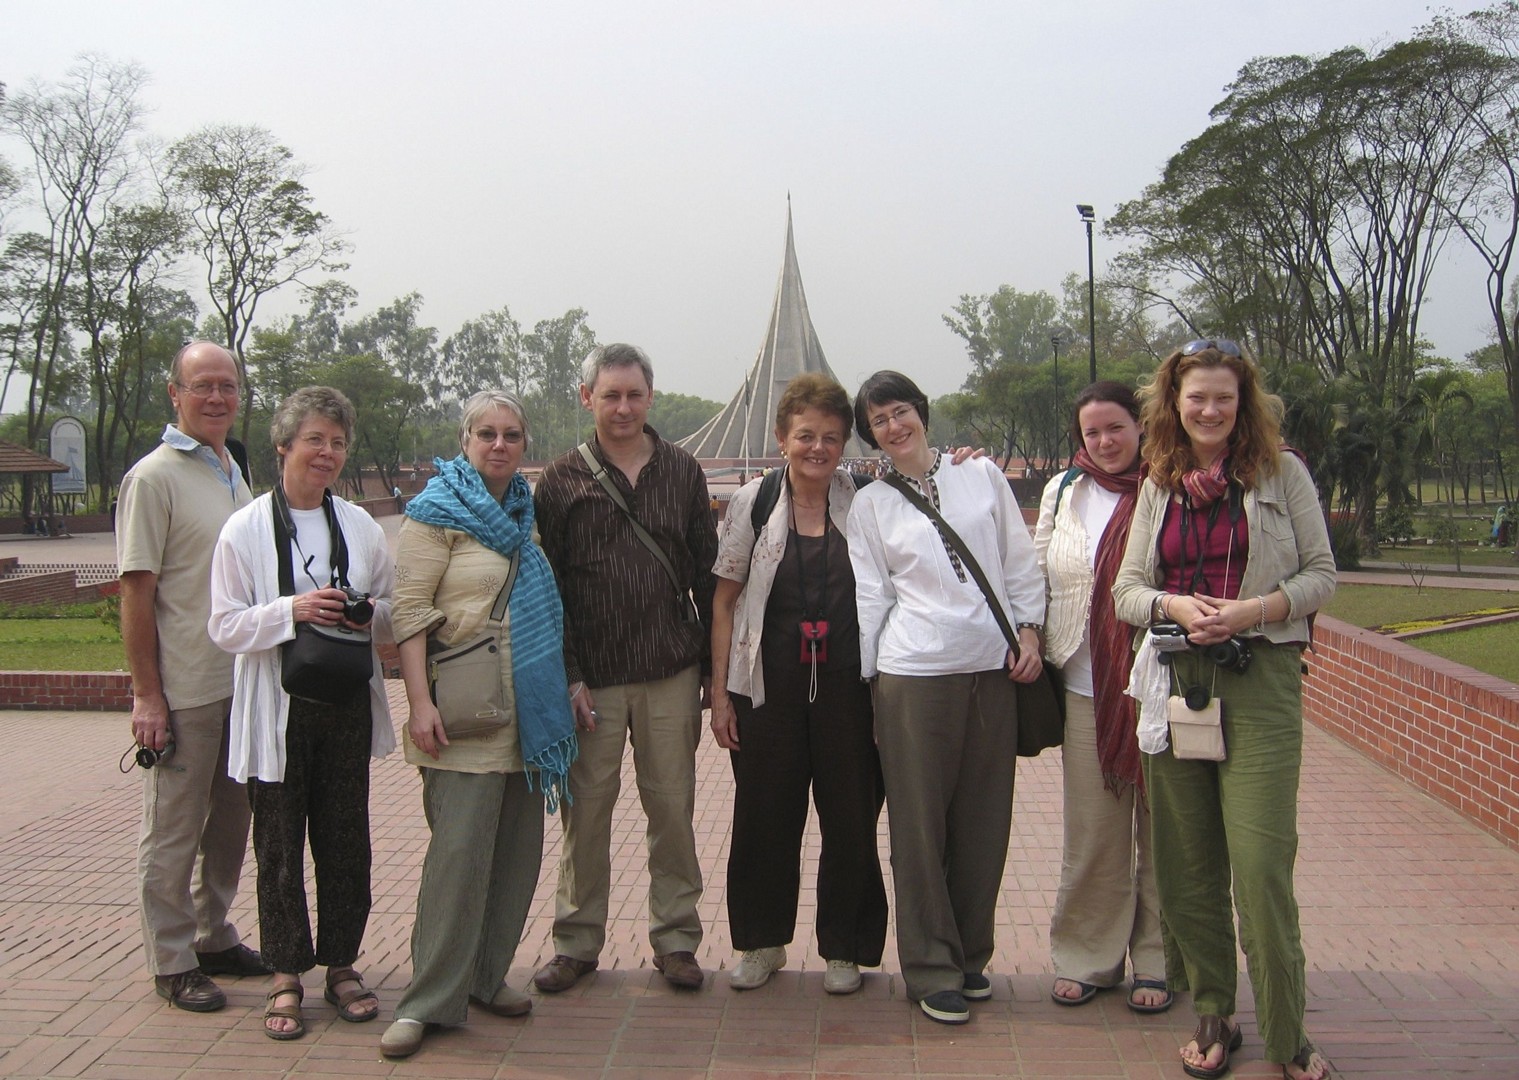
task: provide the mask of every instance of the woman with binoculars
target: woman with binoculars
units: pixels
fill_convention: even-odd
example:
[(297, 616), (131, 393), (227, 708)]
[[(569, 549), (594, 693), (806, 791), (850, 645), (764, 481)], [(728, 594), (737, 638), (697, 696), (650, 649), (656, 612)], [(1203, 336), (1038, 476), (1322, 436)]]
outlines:
[(1305, 968), (1293, 882), (1298, 788), (1302, 753), (1302, 650), (1310, 641), (1309, 617), (1332, 595), (1337, 580), (1323, 513), (1307, 467), (1279, 444), (1281, 401), (1263, 390), (1256, 366), (1229, 340), (1198, 340), (1170, 353), (1141, 394), (1147, 476), (1140, 488), (1128, 543), (1113, 589), (1117, 616), (1133, 626), (1177, 623), (1193, 648), (1168, 653), (1170, 748), (1164, 721), (1147, 725), (1149, 709), (1142, 711), (1139, 735), (1153, 828), (1153, 854), (1162, 909), (1183, 969), (1167, 973), (1170, 987), (1191, 989), (1200, 1021), (1192, 1041), (1181, 1049), (1183, 1070), (1196, 1078), (1222, 1077), (1243, 1038), (1235, 1014), (1237, 977), (1234, 916), (1237, 912), (1266, 1060), (1281, 1065), (1286, 1080), (1323, 1080), (1329, 1067), (1307, 1038)]

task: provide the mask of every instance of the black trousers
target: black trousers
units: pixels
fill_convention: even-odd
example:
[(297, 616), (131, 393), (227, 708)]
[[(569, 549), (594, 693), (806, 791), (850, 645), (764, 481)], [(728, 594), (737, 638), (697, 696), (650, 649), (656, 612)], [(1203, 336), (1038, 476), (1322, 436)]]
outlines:
[[(291, 698), (285, 741), (286, 763), (283, 783), (272, 783), (251, 779), (248, 786), (253, 815), (253, 841), (258, 870), (257, 888), (261, 952), (278, 973), (302, 973), (316, 966), (347, 966), (357, 958), (371, 907), (369, 806), (370, 702), (367, 687), (345, 705), (332, 706)], [(314, 867), (318, 919), (315, 949), (306, 897), (304, 855), (308, 834)]]
[(817, 878), (816, 936), (821, 957), (873, 967), (880, 964), (885, 940), (888, 908), (877, 849), (876, 830), (885, 794), (873, 734), (870, 695), (856, 668), (820, 674), (816, 701), (807, 702), (809, 669), (799, 665), (765, 666), (766, 704), (756, 709), (746, 696), (733, 695), (741, 749), (729, 753), (735, 778), (735, 802), (727, 881), (728, 914), (734, 947), (741, 951), (788, 944), (794, 937), (800, 885), (801, 845), (807, 817), (809, 788), (818, 813), (822, 842)]

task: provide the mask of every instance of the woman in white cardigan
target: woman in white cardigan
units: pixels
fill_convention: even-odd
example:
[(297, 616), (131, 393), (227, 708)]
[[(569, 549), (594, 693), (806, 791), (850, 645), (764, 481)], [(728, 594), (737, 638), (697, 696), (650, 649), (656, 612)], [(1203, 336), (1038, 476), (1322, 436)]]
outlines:
[(1134, 700), (1125, 694), (1133, 631), (1115, 617), (1111, 587), (1123, 555), (1139, 486), (1139, 406), (1132, 388), (1111, 380), (1088, 385), (1076, 398), (1074, 436), (1078, 450), (1073, 467), (1054, 476), (1044, 490), (1034, 542), (1048, 584), (1049, 610), (1046, 622), (1046, 656), (1063, 670), (1066, 699), (1066, 733), (1062, 751), (1064, 830), (1061, 881), (1049, 932), (1056, 976), (1050, 995), (1058, 1005), (1086, 1004), (1102, 989), (1120, 985), (1130, 964), (1134, 972), (1128, 1007), (1142, 1013), (1165, 1011), (1174, 999), (1166, 983), (1159, 903), (1150, 848), (1150, 824), (1138, 747)]
[[(279, 486), (232, 515), (220, 534), (212, 565), (210, 635), (222, 649), (236, 654), (228, 762), (229, 776), (250, 786), (262, 950), (275, 972), (264, 1018), (264, 1034), (281, 1041), (304, 1035), (301, 974), (319, 964), (327, 967), (325, 995), (345, 1021), (362, 1022), (377, 1016), (378, 1001), (354, 969), (370, 908), (369, 756), (382, 757), (396, 746), (378, 660), (370, 644), (371, 673), (320, 702), (289, 695), (282, 687), (282, 646), (296, 637), (298, 624), (363, 631), (388, 641), (393, 567), (384, 533), (368, 513), (326, 491), (342, 471), (355, 422), (354, 407), (339, 390), (308, 386), (283, 401), (271, 424), (271, 437), (283, 467)], [(308, 834), (315, 868), (319, 920), (314, 947), (305, 893), (303, 853)], [(295, 595), (282, 595), (278, 536), (285, 536)], [(352, 603), (340, 584), (370, 596), (369, 609)]]

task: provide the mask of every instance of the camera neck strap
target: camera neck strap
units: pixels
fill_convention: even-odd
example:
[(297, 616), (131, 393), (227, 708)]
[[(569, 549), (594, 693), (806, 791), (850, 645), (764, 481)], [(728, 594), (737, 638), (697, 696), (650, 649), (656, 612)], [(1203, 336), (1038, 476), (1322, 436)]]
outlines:
[[(290, 551), (292, 543), (300, 550), (297, 528), (284, 493), (282, 483), (277, 481), (271, 493), (274, 535), (278, 564), (280, 596), (295, 595), (293, 564)], [(333, 585), (347, 586), (349, 559), (345, 539), (338, 523), (332, 494), (324, 489), (322, 506), (329, 530)], [(309, 558), (304, 568), (308, 576), (318, 588), (322, 587), (310, 573)]]
[(1180, 532), (1182, 563), (1184, 574), (1189, 560), (1189, 541), (1195, 537), (1197, 548), (1196, 558), (1192, 565), (1190, 581), (1184, 583), (1185, 590), (1192, 593), (1210, 592), (1203, 570), (1207, 544), (1227, 499), (1228, 507), (1229, 535), (1224, 579), (1219, 590), (1227, 589), (1228, 572), (1238, 524), (1243, 512), (1243, 490), (1231, 480), (1224, 496), (1211, 504), (1207, 511), (1207, 526), (1205, 532), (1200, 522), (1201, 515), (1195, 511), (1190, 494), (1183, 492), (1181, 500)]

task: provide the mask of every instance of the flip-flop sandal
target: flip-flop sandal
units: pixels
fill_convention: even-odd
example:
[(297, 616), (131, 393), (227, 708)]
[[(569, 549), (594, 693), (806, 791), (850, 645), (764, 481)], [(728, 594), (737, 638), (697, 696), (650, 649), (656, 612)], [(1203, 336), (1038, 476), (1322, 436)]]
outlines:
[[(378, 1000), (373, 991), (364, 986), (362, 978), (352, 967), (329, 969), (327, 976), (327, 984), (324, 994), (324, 999), (336, 1007), (339, 1016), (342, 1020), (353, 1023), (367, 1022), (375, 1019), (379, 1014)], [(346, 981), (358, 982), (358, 988), (338, 996), (333, 986)], [(363, 1000), (375, 1001), (375, 1009), (365, 1012), (355, 1011), (352, 1006)]]
[(1182, 1068), (1185, 1073), (1200, 1080), (1216, 1080), (1230, 1071), (1230, 1055), (1242, 1046), (1243, 1036), (1240, 1025), (1231, 1025), (1224, 1018), (1210, 1014), (1201, 1016), (1193, 1038), (1198, 1047), (1199, 1053), (1205, 1056), (1214, 1044), (1224, 1046), (1224, 1058), (1216, 1068), (1209, 1068), (1191, 1065), (1182, 1060)]
[[(288, 1041), (301, 1038), (306, 1032), (301, 1010), (301, 1004), (304, 999), (304, 988), (299, 984), (276, 987), (265, 996), (268, 1004), (263, 1015), (264, 1025), (263, 1029), (266, 1036), (277, 1041)], [(281, 1031), (270, 1028), (267, 1021), (272, 1018), (279, 1018), (293, 1021), (296, 1025), (292, 1030)], [(298, 1000), (295, 1006), (274, 1006), (275, 998), (293, 993)]]
[[(1289, 1064), (1294, 1065), (1301, 1069), (1306, 1071), (1310, 1066), (1314, 1057), (1317, 1056), (1323, 1064), (1325, 1070), (1324, 1075), (1324, 1080), (1328, 1080), (1332, 1075), (1328, 1060), (1310, 1043), (1305, 1043)], [(1288, 1080), (1287, 1065), (1282, 1065), (1283, 1080)]]
[[(1135, 978), (1132, 983), (1127, 1006), (1134, 1012), (1144, 1014), (1151, 1014), (1164, 1012), (1170, 1008), (1174, 1002), (1174, 994), (1163, 980)], [(1137, 1003), (1134, 997), (1135, 992), (1144, 989), (1163, 991), (1164, 997), (1160, 1004), (1148, 1005)]]
[(1058, 995), (1052, 987), (1050, 995), (1054, 1002), (1061, 1005), (1074, 1007), (1085, 1004), (1093, 999), (1100, 989), (1095, 985), (1072, 979), (1064, 980), (1073, 983), (1081, 988), (1081, 994), (1074, 998)]

